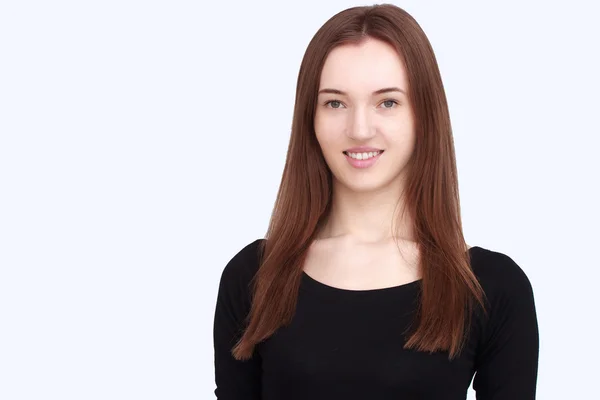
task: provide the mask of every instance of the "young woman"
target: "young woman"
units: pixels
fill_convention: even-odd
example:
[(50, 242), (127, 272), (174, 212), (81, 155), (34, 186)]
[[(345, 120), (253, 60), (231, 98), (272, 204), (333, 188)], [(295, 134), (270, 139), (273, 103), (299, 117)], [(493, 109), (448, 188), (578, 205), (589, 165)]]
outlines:
[(266, 238), (251, 242), (237, 253), (223, 269), (214, 319), (216, 397), (221, 400), (414, 399), (465, 399), (471, 380), (479, 400), (535, 399), (538, 359), (539, 335), (532, 286), (522, 269), (507, 255), (477, 246), (468, 247), (462, 233), (455, 156), (448, 107), (434, 52), (417, 22), (403, 10), (390, 4), (350, 8), (335, 15), (316, 33), (305, 53), (299, 73), (291, 138), (285, 168)]

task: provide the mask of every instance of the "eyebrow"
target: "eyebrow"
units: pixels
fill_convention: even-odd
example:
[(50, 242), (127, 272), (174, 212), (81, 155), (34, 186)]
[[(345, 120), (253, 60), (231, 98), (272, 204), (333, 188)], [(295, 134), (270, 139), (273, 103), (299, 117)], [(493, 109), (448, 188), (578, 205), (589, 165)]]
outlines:
[[(386, 87), (388, 88), (383, 88), (375, 91), (371, 94), (376, 95), (378, 95), (383, 93), (394, 92), (400, 92), (406, 95), (406, 93), (404, 90), (397, 87)], [(319, 91), (318, 94), (327, 93), (342, 95), (347, 96), (347, 93), (337, 89), (328, 88), (324, 88)]]

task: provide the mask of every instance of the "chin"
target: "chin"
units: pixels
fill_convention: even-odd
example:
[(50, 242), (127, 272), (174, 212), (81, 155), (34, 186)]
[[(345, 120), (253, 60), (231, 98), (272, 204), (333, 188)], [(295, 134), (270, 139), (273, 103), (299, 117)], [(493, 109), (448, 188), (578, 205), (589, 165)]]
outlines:
[(357, 181), (352, 181), (350, 182), (342, 180), (337, 183), (341, 185), (351, 192), (361, 193), (365, 193), (377, 191), (385, 186), (385, 182), (383, 180), (370, 178), (370, 179), (361, 182)]

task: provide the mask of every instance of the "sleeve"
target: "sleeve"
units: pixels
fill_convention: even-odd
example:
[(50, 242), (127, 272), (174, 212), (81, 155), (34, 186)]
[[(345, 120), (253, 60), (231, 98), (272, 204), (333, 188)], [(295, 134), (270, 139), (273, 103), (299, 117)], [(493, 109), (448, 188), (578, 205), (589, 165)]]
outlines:
[(538, 368), (539, 342), (539, 333), (533, 292), (531, 284), (525, 273), (510, 257), (503, 255), (498, 271), (499, 277), (494, 278), (495, 288), (493, 298), (489, 300), (489, 316), (476, 358), (475, 366), (476, 372), (473, 383), (477, 400), (535, 400)]
[(245, 248), (233, 257), (222, 272), (217, 296), (213, 328), (215, 379), (216, 386), (214, 393), (218, 400), (259, 400), (261, 396), (261, 362), (260, 355), (256, 351), (250, 360), (236, 360), (230, 352), (241, 336), (245, 327), (245, 320), (250, 308), (248, 269), (244, 264), (256, 262), (252, 257), (248, 255), (249, 248)]

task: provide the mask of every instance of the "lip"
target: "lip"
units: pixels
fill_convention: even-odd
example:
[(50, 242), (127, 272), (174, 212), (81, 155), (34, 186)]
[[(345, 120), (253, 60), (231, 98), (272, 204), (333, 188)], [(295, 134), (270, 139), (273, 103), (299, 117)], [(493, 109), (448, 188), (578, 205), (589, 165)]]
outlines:
[(381, 151), (382, 149), (375, 148), (366, 146), (358, 146), (360, 147), (355, 147), (345, 150), (345, 152), (357, 153), (370, 152)]
[[(384, 151), (380, 151), (380, 153), (376, 156), (363, 160), (355, 159), (351, 157), (345, 152), (344, 151), (344, 156), (349, 163), (352, 167), (361, 169), (368, 168), (372, 166), (377, 163), (377, 162), (382, 155)], [(376, 151), (378, 150), (373, 150)]]

